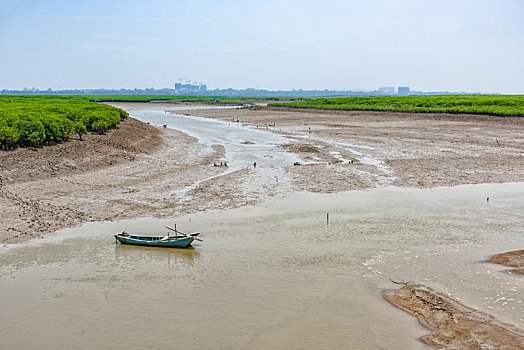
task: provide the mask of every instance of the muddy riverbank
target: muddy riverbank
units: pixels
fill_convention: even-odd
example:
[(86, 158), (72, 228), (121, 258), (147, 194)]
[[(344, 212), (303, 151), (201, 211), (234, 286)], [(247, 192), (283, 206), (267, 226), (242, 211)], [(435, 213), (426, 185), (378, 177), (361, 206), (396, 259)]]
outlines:
[[(1, 161), (0, 176), (2, 185), (0, 189), (0, 204), (2, 208), (2, 219), (0, 223), (0, 243), (18, 243), (53, 232), (59, 229), (93, 221), (107, 221), (144, 216), (164, 217), (178, 215), (185, 212), (196, 212), (208, 209), (220, 209), (247, 204), (248, 200), (234, 190), (244, 171), (226, 174), (211, 183), (201, 180), (225, 173), (225, 168), (210, 166), (222, 158), (225, 150), (219, 145), (209, 148), (201, 146), (196, 139), (175, 130), (154, 127), (131, 118), (121, 124), (118, 129), (109, 131), (106, 135), (86, 135), (82, 141), (74, 140), (58, 145), (34, 149), (19, 149), (8, 152), (0, 152)], [(194, 192), (193, 201), (181, 201), (175, 192), (199, 182), (198, 188), (187, 189)]]
[(500, 322), (486, 314), (467, 307), (447, 296), (422, 285), (407, 285), (398, 290), (387, 290), (382, 292), (384, 299), (396, 307), (416, 317), (422, 326), (429, 329), (432, 333), (421, 338), (424, 343), (436, 349), (446, 348), (455, 349), (482, 349), (486, 348), (499, 349), (524, 349), (524, 334), (521, 330)]

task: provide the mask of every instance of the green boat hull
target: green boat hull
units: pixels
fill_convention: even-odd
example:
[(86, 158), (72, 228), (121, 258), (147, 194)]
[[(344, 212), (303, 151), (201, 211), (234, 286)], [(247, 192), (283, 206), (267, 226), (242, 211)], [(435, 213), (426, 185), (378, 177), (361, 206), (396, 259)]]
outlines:
[(187, 248), (193, 241), (195, 237), (193, 236), (172, 236), (168, 238), (164, 237), (135, 236), (130, 235), (123, 233), (119, 234), (115, 234), (115, 239), (119, 242), (123, 244), (135, 245), (155, 247), (178, 248)]

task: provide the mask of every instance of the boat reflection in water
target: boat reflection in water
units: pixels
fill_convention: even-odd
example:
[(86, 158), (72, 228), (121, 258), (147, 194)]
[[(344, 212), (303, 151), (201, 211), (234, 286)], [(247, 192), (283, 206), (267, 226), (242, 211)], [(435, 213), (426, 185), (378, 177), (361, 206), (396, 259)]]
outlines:
[(117, 260), (133, 262), (134, 265), (139, 261), (146, 263), (166, 261), (170, 268), (173, 264), (193, 265), (200, 256), (199, 250), (192, 246), (182, 249), (176, 249), (160, 247), (154, 247), (134, 245), (116, 244), (115, 247), (115, 256)]

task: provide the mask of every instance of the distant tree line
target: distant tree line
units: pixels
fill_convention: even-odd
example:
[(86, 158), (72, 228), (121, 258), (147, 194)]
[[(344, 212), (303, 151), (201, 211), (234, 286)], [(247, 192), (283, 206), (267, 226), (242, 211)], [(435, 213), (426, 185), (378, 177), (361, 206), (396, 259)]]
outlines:
[(8, 96), (0, 96), (0, 148), (5, 149), (20, 147), (38, 146), (63, 142), (73, 133), (81, 139), (82, 135), (90, 132), (103, 133), (107, 130), (113, 128), (128, 117), (128, 113), (120, 109), (107, 105), (90, 102), (86, 100), (72, 97)]
[(108, 95), (104, 96), (84, 96), (81, 98), (96, 102), (150, 102), (154, 101), (179, 102), (199, 102), (223, 104), (245, 104), (250, 102), (250, 100), (274, 100), (272, 101), (306, 100), (311, 98), (293, 97), (290, 98), (286, 97), (242, 97), (220, 96), (187, 96), (179, 95), (175, 96), (171, 95), (136, 95), (132, 96), (114, 95)]

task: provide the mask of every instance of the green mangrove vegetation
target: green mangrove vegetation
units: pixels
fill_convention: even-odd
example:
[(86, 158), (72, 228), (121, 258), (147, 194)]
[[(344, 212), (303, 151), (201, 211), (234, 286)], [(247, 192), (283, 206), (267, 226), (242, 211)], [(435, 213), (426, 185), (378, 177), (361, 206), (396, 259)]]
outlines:
[(128, 113), (120, 109), (107, 105), (90, 102), (82, 98), (67, 96), (0, 96), (0, 148), (9, 149), (18, 147), (39, 146), (47, 144), (64, 142), (71, 134), (76, 134), (79, 138), (88, 132), (104, 133), (108, 129), (113, 128), (123, 120), (128, 117)]
[(412, 96), (352, 97), (330, 98), (318, 98), (302, 102), (276, 103), (268, 104), (271, 106), (278, 106), (298, 108), (311, 108), (345, 110), (380, 111), (406, 112), (419, 113), (452, 113), (483, 114), (501, 116), (520, 116), (524, 115), (524, 95), (428, 95), (424, 96)]

